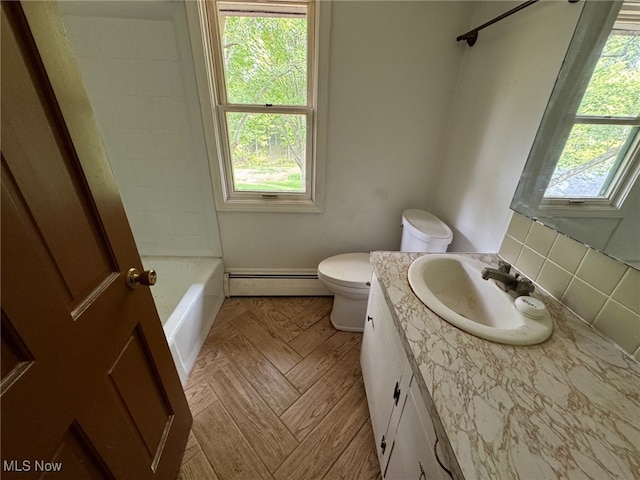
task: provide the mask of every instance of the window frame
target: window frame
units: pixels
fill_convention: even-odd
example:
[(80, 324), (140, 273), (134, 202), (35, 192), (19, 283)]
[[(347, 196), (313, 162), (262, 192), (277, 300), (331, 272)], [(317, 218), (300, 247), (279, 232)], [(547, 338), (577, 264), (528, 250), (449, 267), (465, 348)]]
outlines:
[[(307, 4), (308, 45), (307, 66), (307, 106), (234, 104), (227, 102), (224, 80), (224, 71), (220, 38), (218, 10), (215, 0), (198, 0), (196, 8), (187, 4), (187, 12), (192, 38), (192, 45), (196, 58), (201, 53), (203, 62), (196, 61), (196, 74), (198, 81), (206, 133), (217, 211), (254, 211), (319, 213), (323, 211), (325, 147), (326, 139), (326, 114), (328, 69), (321, 69), (320, 64), (328, 64), (328, 53), (326, 48), (320, 49), (318, 44), (328, 45), (330, 1), (300, 0), (226, 2), (230, 3), (287, 4)], [(292, 113), (305, 115), (307, 120), (305, 192), (273, 192), (235, 190), (225, 119), (226, 112), (237, 112), (256, 113)]]

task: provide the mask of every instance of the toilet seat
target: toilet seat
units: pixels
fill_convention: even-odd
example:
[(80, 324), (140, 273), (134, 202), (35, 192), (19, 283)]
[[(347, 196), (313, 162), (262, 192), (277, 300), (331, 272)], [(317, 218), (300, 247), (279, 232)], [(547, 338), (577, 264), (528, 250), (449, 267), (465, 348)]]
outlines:
[(362, 289), (368, 291), (373, 271), (373, 267), (369, 260), (369, 253), (350, 253), (333, 256), (322, 261), (318, 266), (318, 277), (322, 280), (335, 285), (357, 289)]

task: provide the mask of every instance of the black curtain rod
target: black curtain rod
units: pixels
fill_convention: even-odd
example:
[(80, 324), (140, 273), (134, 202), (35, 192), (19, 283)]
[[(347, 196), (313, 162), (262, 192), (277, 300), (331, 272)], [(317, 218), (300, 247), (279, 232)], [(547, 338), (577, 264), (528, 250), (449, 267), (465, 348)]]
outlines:
[[(466, 33), (457, 37), (457, 41), (465, 40), (469, 46), (473, 46), (476, 42), (478, 37), (478, 32), (483, 29), (515, 13), (533, 4), (538, 2), (540, 0), (529, 0), (521, 4), (506, 12), (501, 15)], [(567, 0), (571, 3), (577, 3), (579, 0)]]

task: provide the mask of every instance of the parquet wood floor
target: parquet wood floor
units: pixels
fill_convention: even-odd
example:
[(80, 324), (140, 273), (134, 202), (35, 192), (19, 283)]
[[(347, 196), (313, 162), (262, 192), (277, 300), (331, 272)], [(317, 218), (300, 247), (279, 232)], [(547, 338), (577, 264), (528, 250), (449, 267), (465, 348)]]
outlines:
[(335, 331), (329, 320), (332, 299), (328, 297), (243, 297), (226, 300), (200, 353), (185, 389), (194, 419), (192, 430), (184, 456), (179, 479), (246, 480), (268, 479), (279, 480), (379, 480), (380, 475), (359, 361), (361, 334)]

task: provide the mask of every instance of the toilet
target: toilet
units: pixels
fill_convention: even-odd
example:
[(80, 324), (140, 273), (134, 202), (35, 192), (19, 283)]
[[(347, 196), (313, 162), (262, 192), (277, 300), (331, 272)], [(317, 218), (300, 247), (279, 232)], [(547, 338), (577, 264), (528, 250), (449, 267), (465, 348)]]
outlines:
[(329, 257), (318, 264), (318, 276), (320, 280), (334, 295), (333, 307), (331, 313), (331, 322), (335, 329), (355, 332), (363, 332), (365, 315), (373, 268), (369, 260), (369, 253), (348, 253)]
[[(364, 327), (368, 296), (373, 269), (369, 261), (369, 253), (348, 253), (329, 257), (318, 264), (318, 278), (334, 295), (333, 308), (331, 312), (331, 324), (338, 330), (357, 332), (362, 332)], [(413, 209), (403, 211), (402, 220), (403, 228), (400, 251), (405, 252), (445, 252), (452, 240), (453, 236), (450, 228), (437, 217), (425, 211)]]

